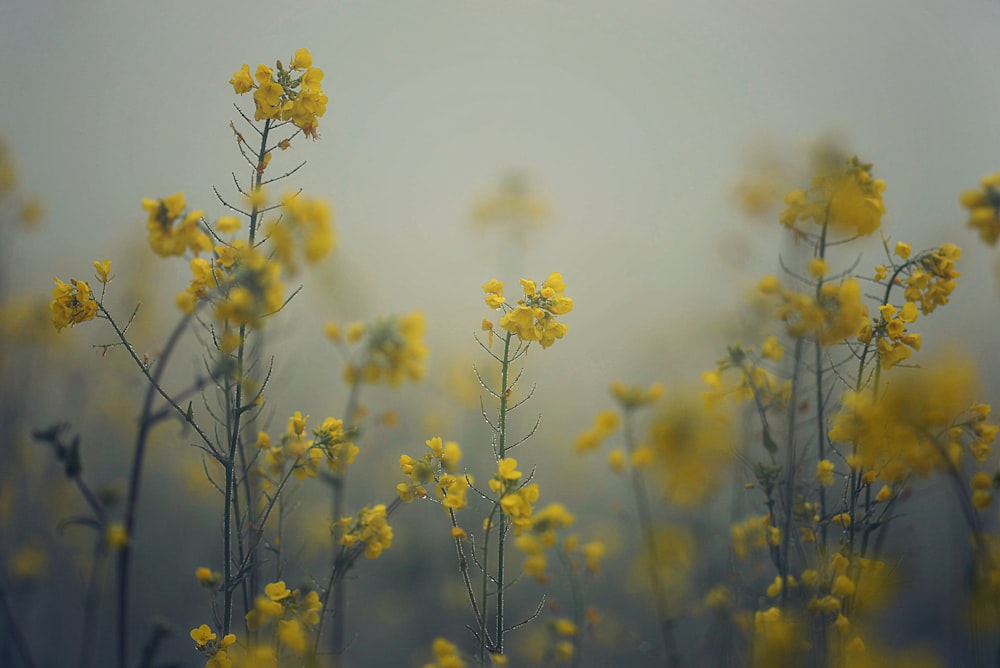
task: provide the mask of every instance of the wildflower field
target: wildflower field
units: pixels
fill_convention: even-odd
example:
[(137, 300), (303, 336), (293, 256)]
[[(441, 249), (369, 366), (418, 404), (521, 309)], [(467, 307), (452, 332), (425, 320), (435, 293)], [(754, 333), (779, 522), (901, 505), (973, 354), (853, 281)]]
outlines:
[[(204, 57), (197, 71), (156, 84), (177, 98), (189, 77), (209, 80), (229, 101), (217, 109), (196, 100), (173, 108), (172, 126), (144, 129), (191, 147), (185, 161), (219, 176), (181, 191), (182, 176), (142, 192), (108, 186), (130, 208), (125, 224), (52, 220), (47, 211), (65, 212), (65, 193), (21, 176), (18, 137), (0, 143), (0, 666), (228, 667), (419, 666), (1000, 666), (1000, 457), (995, 453), (1000, 393), (988, 352), (998, 309), (992, 253), (1000, 234), (1000, 151), (993, 166), (967, 166), (930, 221), (894, 217), (893, 176), (850, 132), (815, 131), (746, 155), (735, 145), (726, 179), (703, 198), (721, 201), (737, 223), (704, 230), (711, 253), (688, 236), (608, 222), (597, 254), (535, 171), (499, 166), (476, 192), (450, 194), (463, 208), (445, 230), (392, 221), (369, 236), (354, 233), (380, 210), (340, 212), (336, 191), (312, 163), (366, 166), (363, 142), (337, 144), (337, 63), (321, 61), (329, 49), (285, 35), (243, 42), (244, 62)], [(80, 241), (56, 256), (31, 240), (53, 225)], [(157, 158), (124, 141), (122, 161), (161, 178)], [(647, 267), (610, 258), (628, 236), (650, 253)], [(386, 190), (352, 180), (374, 203), (398, 197), (417, 207), (422, 193)], [(454, 102), (411, 112), (414, 136)], [(200, 123), (219, 139), (201, 151), (185, 130)], [(609, 169), (603, 185), (625, 187)], [(494, 67), (471, 57), (462, 68)], [(77, 168), (99, 173), (97, 159)]]

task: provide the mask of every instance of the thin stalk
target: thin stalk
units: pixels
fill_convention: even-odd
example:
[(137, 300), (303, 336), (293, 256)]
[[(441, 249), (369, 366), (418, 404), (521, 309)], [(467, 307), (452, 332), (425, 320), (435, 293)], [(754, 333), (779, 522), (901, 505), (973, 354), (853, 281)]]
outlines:
[[(333, 600), (331, 643), (334, 665), (339, 665), (340, 657), (345, 648), (347, 599), (346, 594), (346, 582), (342, 576), (331, 582)], [(332, 506), (334, 527), (333, 532), (333, 547), (336, 555), (343, 536), (343, 530), (338, 521), (343, 514), (345, 499), (345, 488), (347, 468), (338, 476), (334, 476)], [(358, 408), (363, 381), (359, 376), (351, 389), (343, 418), (345, 435), (353, 431), (354, 416)], [(332, 567), (335, 571), (338, 562), (336, 556)], [(325, 595), (330, 596), (330, 588)], [(324, 605), (323, 616), (326, 610)]]
[(570, 586), (573, 614), (573, 621), (576, 627), (576, 632), (573, 637), (573, 653), (570, 668), (578, 668), (582, 657), (582, 633), (584, 612), (582, 594), (578, 577), (568, 554), (563, 550), (562, 546), (556, 545), (556, 552), (560, 562), (565, 569)]
[[(642, 535), (648, 557), (649, 575), (660, 632), (668, 666), (680, 666), (683, 660), (678, 647), (675, 635), (675, 619), (670, 615), (666, 597), (666, 591), (659, 572), (659, 555), (645, 481), (640, 468), (630, 465), (632, 490)], [(624, 419), (624, 441), (630, 460), (636, 446), (631, 408), (626, 407)]]
[(0, 604), (7, 619), (7, 629), (15, 647), (23, 662), (27, 668), (38, 668), (39, 665), (31, 651), (30, 645), (24, 635), (22, 630), (18, 624), (18, 618), (15, 614), (5, 590), (2, 580), (0, 580)]
[[(247, 324), (240, 325), (236, 372), (236, 384), (231, 414), (232, 418), (231, 428), (227, 435), (229, 441), (226, 459), (224, 463), (227, 477), (224, 498), (223, 528), (224, 550), (224, 583), (223, 636), (231, 632), (233, 613), (233, 596), (235, 589), (233, 578), (233, 521), (236, 487), (236, 452), (240, 440), (241, 420), (244, 409), (242, 405), (242, 394), (244, 382), (247, 335)], [(250, 215), (248, 237), (248, 247), (253, 249), (258, 219), (260, 213), (259, 204), (255, 199)], [(261, 141), (258, 155), (259, 165), (265, 160), (267, 149), (267, 141), (271, 123), (268, 118), (261, 132)], [(262, 171), (257, 171), (253, 178), (253, 191), (260, 189), (262, 178)]]
[[(504, 587), (505, 545), (509, 524), (501, 512), (498, 530), (496, 594), (496, 651), (503, 655), (504, 645), (504, 610), (505, 594)], [(510, 345), (514, 333), (508, 331), (505, 336), (501, 372), (501, 384), (500, 403), (497, 429), (497, 451), (500, 459), (505, 458), (506, 440), (506, 423), (508, 399), (510, 392), (508, 385), (508, 379), (510, 363)]]
[[(127, 541), (118, 553), (117, 568), (117, 640), (116, 651), (118, 668), (127, 668), (128, 644), (128, 605), (130, 590), (130, 579), (132, 547), (145, 451), (154, 421), (151, 417), (153, 400), (156, 394), (167, 396), (159, 384), (168, 361), (191, 316), (183, 316), (168, 338), (153, 374), (147, 376), (150, 381), (144, 400), (140, 418), (125, 504), (125, 526)], [(121, 339), (125, 344), (125, 335), (109, 317), (109, 319)], [(126, 343), (135, 360), (145, 368), (135, 355), (131, 346)], [(183, 412), (178, 406), (177, 411)]]
[(782, 588), (780, 601), (782, 609), (786, 606), (789, 587), (790, 551), (796, 458), (795, 445), (795, 422), (800, 366), (801, 368), (804, 341), (803, 337), (797, 337), (795, 346), (790, 391), (786, 413), (787, 413), (787, 443), (784, 498), (785, 510), (784, 525), (781, 532), (782, 552), (779, 564), (782, 581)]
[(99, 534), (95, 539), (94, 554), (83, 606), (83, 626), (80, 651), (80, 668), (90, 668), (93, 664), (96, 645), (101, 594), (104, 588), (104, 580), (107, 554), (104, 545), (104, 536)]

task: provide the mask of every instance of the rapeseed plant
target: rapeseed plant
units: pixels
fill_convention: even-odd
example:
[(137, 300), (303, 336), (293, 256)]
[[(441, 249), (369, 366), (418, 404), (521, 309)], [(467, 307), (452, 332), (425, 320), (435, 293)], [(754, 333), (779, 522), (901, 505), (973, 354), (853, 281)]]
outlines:
[[(202, 459), (203, 485), (212, 490), (218, 535), (211, 557), (186, 573), (204, 600), (184, 641), (206, 668), (363, 664), (350, 629), (349, 575), (359, 564), (405, 552), (404, 583), (438, 577), (394, 517), (404, 505), (436, 504), (469, 617), (467, 639), (455, 638), (432, 602), (420, 623), (427, 666), (513, 665), (522, 647), (515, 632), (533, 623), (541, 664), (574, 666), (631, 660), (640, 652), (655, 665), (842, 666), (940, 664), (932, 653), (893, 642), (890, 617), (905, 605), (913, 558), (889, 535), (932, 481), (943, 481), (962, 519), (959, 559), (967, 589), (960, 593), (970, 646), (957, 654), (971, 662), (995, 655), (1000, 631), (1000, 537), (996, 532), (996, 432), (975, 366), (962, 357), (925, 354), (925, 319), (949, 303), (960, 279), (961, 250), (950, 242), (923, 251), (885, 234), (887, 182), (875, 177), (874, 165), (827, 148), (818, 152), (807, 186), (789, 191), (777, 217), (798, 251), (781, 259), (782, 271), (759, 278), (752, 299), (767, 315), (764, 329), (730, 345), (697, 385), (610, 383), (611, 404), (559, 437), (584, 456), (609, 444), (600, 489), (588, 488), (575, 500), (551, 498), (546, 461), (529, 448), (541, 418), (518, 432), (512, 416), (535, 395), (520, 383), (529, 350), (564, 340), (575, 304), (560, 273), (518, 281), (516, 298), (495, 278), (480, 286), (489, 314), (478, 326), (477, 340), (490, 368), (465, 370), (471, 385), (478, 384), (486, 433), (424, 438), (425, 449), (397, 459), (403, 482), (352, 508), (346, 480), (360, 476), (356, 464), (374, 454), (369, 429), (402, 421), (393, 410), (374, 413), (362, 401), (365, 388), (421, 382), (428, 373), (423, 312), (325, 326), (348, 395), (342, 411), (316, 420), (300, 408), (273, 430), (276, 376), (265, 345), (275, 317), (292, 306), (300, 271), (326, 258), (338, 244), (331, 205), (290, 188), (276, 197), (272, 184), (295, 176), (302, 164), (275, 175), (278, 161), (299, 137), (317, 140), (328, 100), (309, 50), (299, 48), (285, 64), (241, 66), (228, 81), (237, 95), (251, 94), (254, 106), (231, 125), (248, 179), (234, 179), (238, 197), (218, 196), (227, 213), (211, 220), (180, 192), (141, 200), (148, 250), (161, 259), (186, 262), (190, 275), (174, 294), (175, 320), (152, 355), (135, 342), (139, 307), (120, 317), (110, 298), (124, 281), (119, 263), (98, 258), (91, 278), (56, 278), (47, 310), (3, 302), (0, 343), (3, 470), (0, 474), (0, 575), (1, 653), (31, 667), (41, 665), (18, 605), (31, 589), (57, 588), (58, 556), (49, 535), (24, 531), (27, 498), (17, 478), (28, 467), (13, 430), (12, 345), (38, 329), (8, 325), (48, 319), (47, 342), (102, 320), (114, 337), (96, 350), (128, 359), (144, 382), (128, 460), (115, 462), (127, 480), (118, 494), (97, 484), (82, 452), (92, 439), (67, 423), (34, 430), (83, 505), (58, 515), (94, 533), (77, 570), (82, 589), (80, 666), (98, 664), (97, 637), (112, 637), (115, 666), (154, 665), (169, 630), (154, 624), (141, 651), (134, 644), (149, 615), (137, 590), (148, 531), (139, 510), (155, 427), (173, 419)], [(516, 246), (550, 219), (549, 205), (514, 174), (473, 212), (481, 225), (503, 224)], [(291, 518), (315, 509), (308, 490), (320, 485), (329, 559), (312, 573), (292, 539)], [(1000, 238), (1000, 178), (995, 173), (961, 196), (971, 226), (989, 246)], [(25, 224), (38, 220), (39, 205), (13, 196), (16, 174), (0, 144), (0, 212)], [(632, 507), (617, 514), (622, 539), (595, 537), (586, 501), (611, 506), (617, 480)], [(744, 181), (738, 193), (752, 214), (760, 217), (780, 198), (779, 174)], [(196, 338), (204, 360), (199, 371), (184, 379), (168, 372), (185, 337)], [(844, 260), (844, 249), (880, 236), (884, 258), (870, 270)], [(101, 636), (98, 619), (112, 567), (114, 630)], [(625, 627), (610, 658), (599, 653), (598, 630)], [(616, 588), (611, 600), (599, 598), (602, 576)], [(568, 603), (552, 595), (557, 582), (568, 592)], [(640, 591), (647, 604), (627, 599), (629, 587)]]

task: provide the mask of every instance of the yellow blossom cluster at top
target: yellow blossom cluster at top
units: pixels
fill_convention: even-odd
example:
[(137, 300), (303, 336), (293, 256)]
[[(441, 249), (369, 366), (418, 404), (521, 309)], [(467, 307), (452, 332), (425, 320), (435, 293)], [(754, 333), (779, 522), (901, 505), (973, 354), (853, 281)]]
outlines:
[(501, 309), (505, 311), (499, 322), (500, 328), (517, 335), (520, 340), (525, 342), (538, 341), (543, 348), (551, 346), (555, 340), (563, 338), (567, 330), (568, 326), (556, 320), (556, 317), (569, 313), (573, 308), (573, 300), (563, 294), (566, 286), (560, 273), (552, 272), (539, 289), (534, 281), (522, 278), (520, 282), (524, 293), (524, 298), (519, 300), (516, 307), (510, 307), (503, 295), (503, 283), (494, 279), (483, 285), (483, 289), (486, 294), (485, 302), (492, 310)]
[(244, 64), (233, 76), (230, 82), (236, 93), (241, 95), (252, 91), (256, 108), (255, 120), (275, 120), (290, 121), (302, 130), (305, 135), (313, 138), (317, 138), (318, 118), (325, 114), (328, 98), (322, 89), (323, 71), (312, 66), (312, 56), (306, 48), (296, 50), (287, 70), (279, 60), (275, 70), (260, 63), (252, 76), (248, 65)]
[(786, 228), (797, 229), (798, 222), (809, 221), (821, 226), (826, 225), (849, 234), (869, 236), (880, 227), (885, 208), (882, 197), (886, 184), (880, 179), (874, 179), (871, 174), (872, 165), (859, 161), (857, 157), (851, 157), (843, 165), (831, 160), (829, 166), (822, 166), (819, 173), (814, 176), (811, 188), (807, 190), (793, 190), (785, 196), (786, 208), (781, 212), (780, 221)]

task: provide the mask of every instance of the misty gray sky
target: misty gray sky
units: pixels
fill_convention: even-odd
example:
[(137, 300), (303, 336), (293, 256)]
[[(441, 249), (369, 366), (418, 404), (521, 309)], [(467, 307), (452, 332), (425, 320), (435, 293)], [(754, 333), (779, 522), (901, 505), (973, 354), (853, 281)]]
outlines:
[[(310, 162), (293, 183), (335, 203), (340, 248), (323, 280), (349, 276), (355, 300), (338, 302), (308, 284), (299, 305), (320, 322), (423, 308), (428, 314), (432, 350), (445, 340), (469, 343), (485, 311), (478, 286), (490, 278), (501, 277), (495, 240), (471, 231), (469, 208), (510, 167), (525, 168), (551, 202), (559, 220), (522, 259), (526, 272), (539, 279), (559, 269), (577, 303), (564, 349), (547, 362), (600, 384), (617, 377), (646, 382), (672, 361), (707, 369), (718, 355), (691, 360), (689, 349), (760, 271), (773, 271), (785, 240), (776, 225), (747, 222), (732, 206), (731, 185), (759, 149), (791, 151), (819, 135), (836, 133), (887, 181), (885, 232), (921, 248), (953, 240), (966, 250), (965, 270), (975, 278), (956, 292), (955, 314), (968, 330), (996, 322), (991, 254), (965, 229), (957, 195), (1000, 166), (999, 3), (985, 0), (698, 2), (257, 2), (11, 0), (0, 9), (0, 127), (20, 164), (23, 189), (43, 195), (48, 214), (44, 229), (21, 241), (18, 283), (47, 294), (52, 276), (89, 275), (91, 260), (108, 257), (120, 267), (145, 231), (140, 199), (185, 191), (189, 205), (222, 215), (210, 187), (232, 194), (230, 170), (242, 170), (230, 129), (234, 100), (249, 110), (253, 102), (235, 97), (227, 81), (241, 65), (287, 59), (298, 47), (310, 48), (330, 100), (318, 143), (298, 142), (283, 163)], [(624, 349), (662, 354), (665, 363), (626, 357)]]

